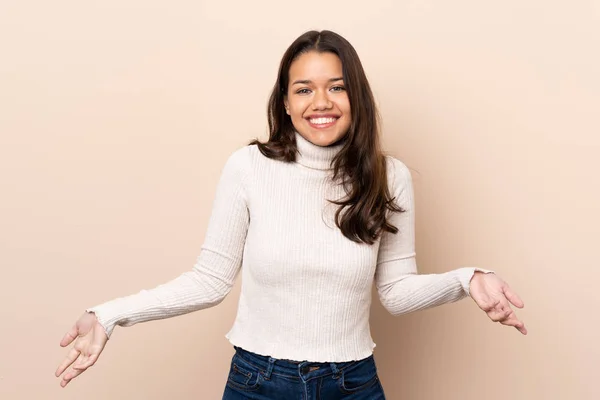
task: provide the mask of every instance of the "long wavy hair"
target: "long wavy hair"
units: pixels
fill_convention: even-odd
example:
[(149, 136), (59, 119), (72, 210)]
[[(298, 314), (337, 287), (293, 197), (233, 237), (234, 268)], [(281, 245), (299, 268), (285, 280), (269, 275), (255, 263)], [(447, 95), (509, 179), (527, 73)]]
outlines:
[(346, 196), (341, 199), (328, 201), (340, 206), (335, 213), (335, 222), (345, 237), (357, 243), (373, 244), (384, 231), (396, 234), (399, 230), (388, 222), (388, 212), (405, 212), (395, 204), (391, 195), (386, 172), (386, 161), (380, 146), (379, 133), (379, 116), (372, 92), (358, 55), (354, 48), (345, 38), (331, 31), (308, 31), (297, 38), (285, 52), (281, 61), (277, 79), (269, 99), (268, 110), (269, 140), (264, 143), (254, 139), (250, 144), (257, 145), (262, 154), (270, 158), (288, 162), (296, 162), (297, 147), (295, 137), (295, 129), (290, 118), (285, 111), (284, 100), (288, 91), (290, 65), (300, 56), (311, 51), (332, 53), (338, 56), (342, 62), (343, 77), (351, 109), (351, 123), (345, 138), (343, 147), (332, 161), (333, 173), (333, 180), (339, 180), (346, 190)]

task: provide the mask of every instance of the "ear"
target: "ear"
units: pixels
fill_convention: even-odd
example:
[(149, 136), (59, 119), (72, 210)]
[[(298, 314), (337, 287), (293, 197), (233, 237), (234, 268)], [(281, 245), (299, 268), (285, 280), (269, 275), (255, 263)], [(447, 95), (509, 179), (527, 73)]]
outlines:
[(286, 111), (287, 114), (290, 115), (289, 107), (289, 103), (287, 97), (288, 96), (284, 96), (284, 104)]

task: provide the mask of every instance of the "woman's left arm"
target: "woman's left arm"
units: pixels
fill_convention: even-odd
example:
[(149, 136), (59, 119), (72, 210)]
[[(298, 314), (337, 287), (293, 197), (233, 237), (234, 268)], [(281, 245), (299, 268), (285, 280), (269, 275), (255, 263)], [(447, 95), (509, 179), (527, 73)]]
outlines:
[(478, 268), (460, 268), (445, 273), (421, 275), (417, 273), (415, 246), (415, 222), (414, 195), (411, 175), (407, 167), (401, 161), (388, 156), (391, 189), (396, 203), (405, 211), (401, 213), (396, 212), (389, 214), (389, 222), (400, 231), (395, 234), (384, 232), (381, 239), (375, 276), (375, 283), (383, 306), (394, 316), (457, 301), (470, 295), (475, 302), (492, 320), (509, 326), (513, 326), (523, 334), (527, 333), (525, 326), (517, 317), (511, 306), (522, 308), (523, 302), (500, 277), (490, 271)]

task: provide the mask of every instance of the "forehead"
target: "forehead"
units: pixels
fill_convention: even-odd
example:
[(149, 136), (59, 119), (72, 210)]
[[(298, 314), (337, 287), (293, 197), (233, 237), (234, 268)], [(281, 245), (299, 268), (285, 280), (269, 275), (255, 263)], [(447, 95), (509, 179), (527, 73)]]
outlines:
[(342, 76), (342, 63), (338, 56), (329, 52), (324, 52), (320, 53), (315, 51), (311, 51), (300, 56), (290, 65), (289, 75), (290, 83), (297, 79), (317, 81), (322, 80), (327, 80), (334, 77), (338, 77)]

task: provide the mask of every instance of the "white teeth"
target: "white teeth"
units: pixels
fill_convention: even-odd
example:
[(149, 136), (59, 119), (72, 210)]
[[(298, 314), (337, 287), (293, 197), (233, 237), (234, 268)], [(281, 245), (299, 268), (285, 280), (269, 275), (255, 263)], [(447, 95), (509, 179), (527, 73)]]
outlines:
[(310, 119), (310, 123), (318, 125), (319, 124), (326, 124), (334, 122), (337, 119), (335, 118), (313, 118), (315, 119)]

